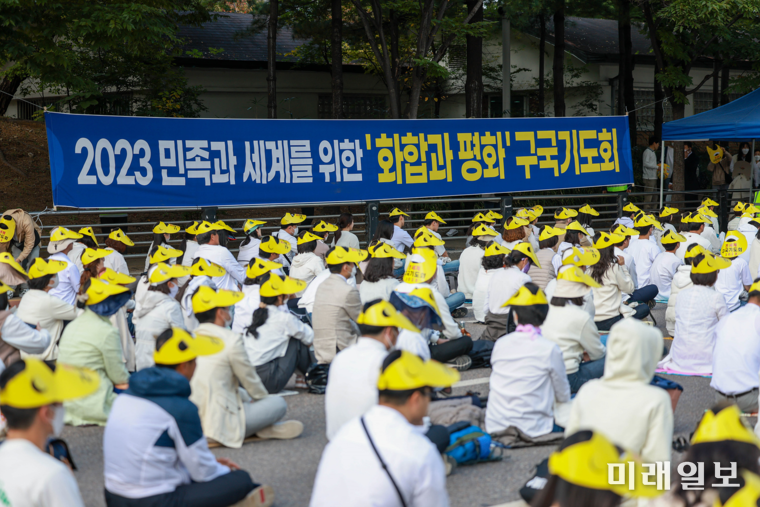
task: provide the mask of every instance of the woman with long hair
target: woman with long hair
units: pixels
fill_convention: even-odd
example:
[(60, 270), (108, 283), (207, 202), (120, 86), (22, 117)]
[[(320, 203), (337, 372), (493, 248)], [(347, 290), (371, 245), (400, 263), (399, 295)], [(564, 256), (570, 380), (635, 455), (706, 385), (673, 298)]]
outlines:
[[(590, 268), (590, 275), (601, 287), (593, 288), (593, 296), (595, 307), (595, 322), (599, 331), (607, 331), (617, 322), (626, 316), (633, 316), (642, 320), (648, 313), (648, 305), (638, 305), (636, 309), (630, 308), (625, 314), (621, 313), (622, 294), (634, 292), (634, 284), (622, 258), (614, 255), (614, 246), (626, 240), (622, 235), (599, 232), (599, 238), (594, 246), (599, 250), (600, 260)], [(646, 308), (646, 312), (638, 309), (641, 307)]]
[(485, 252), (486, 249), (498, 234), (486, 225), (480, 223), (468, 233), (472, 234), (472, 239), (469, 244), (462, 252), (459, 259), (460, 263), (457, 281), (457, 291), (464, 293), (466, 299), (472, 299)]
[(360, 297), (362, 304), (378, 299), (389, 300), (392, 291), (400, 282), (394, 275), (394, 261), (403, 259), (407, 256), (399, 252), (388, 243), (381, 242), (370, 248), (371, 256), (364, 269), (364, 279), (359, 286)]
[(83, 270), (80, 277), (80, 286), (79, 295), (83, 294), (85, 291), (84, 287), (87, 281), (91, 278), (98, 278), (101, 273), (105, 271), (104, 258), (112, 254), (111, 251), (104, 249), (95, 249), (87, 248), (80, 257), (83, 265)]
[[(152, 230), (153, 234), (151, 243), (149, 248), (149, 252), (146, 257), (144, 270), (147, 271), (151, 264), (150, 261), (150, 256), (153, 248), (159, 245), (163, 245), (167, 246), (172, 234), (179, 232), (180, 228), (179, 226), (162, 222), (157, 222)], [(176, 259), (171, 261), (173, 265), (176, 261)]]
[(86, 227), (81, 229), (77, 232), (83, 236), (75, 241), (71, 250), (67, 255), (72, 262), (74, 262), (81, 273), (83, 270), (83, 266), (81, 260), (81, 256), (86, 248), (95, 249), (99, 248), (97, 240), (91, 227)]
[(134, 246), (134, 242), (119, 228), (110, 232), (109, 235), (105, 241), (106, 249), (113, 253), (104, 259), (105, 267), (109, 268), (118, 273), (129, 276), (129, 269), (124, 255), (129, 246)]
[[(312, 280), (326, 269), (325, 261), (314, 253), (320, 237), (305, 230), (300, 232), (297, 241), (298, 254), (294, 258), (290, 270), (290, 277), (304, 281), (308, 285)], [(296, 298), (300, 298), (303, 293), (303, 290), (296, 294)]]
[(485, 250), (477, 277), (475, 287), (472, 296), (472, 307), (475, 319), (479, 323), (485, 322), (485, 318), (487, 311), (487, 301), (486, 297), (491, 278), (498, 272), (504, 269), (504, 259), (505, 255), (509, 254), (510, 250), (502, 245), (492, 242)]
[[(394, 227), (393, 223), (387, 220), (381, 220), (379, 223), (374, 235), (368, 246), (368, 250), (371, 254), (372, 249), (384, 242), (395, 249), (395, 244), (391, 241), (394, 233)], [(393, 275), (399, 277), (403, 275), (404, 271), (404, 261), (400, 258), (394, 258), (392, 263), (393, 267)], [(371, 258), (371, 257), (359, 264), (359, 270), (364, 273)]]
[(522, 241), (526, 241), (528, 239), (530, 223), (525, 219), (513, 216), (507, 219), (501, 236), (502, 240), (501, 245), (510, 250), (518, 243)]
[[(253, 312), (259, 308), (260, 300), (259, 288), (261, 283), (265, 280), (264, 276), (273, 271), (282, 277), (284, 274), (280, 269), (283, 264), (259, 258), (253, 258), (249, 263), (246, 269), (246, 276), (242, 288), (245, 297), (235, 305), (235, 310), (233, 318), (232, 330), (237, 333), (243, 333), (251, 324)], [(188, 303), (191, 307), (191, 303), (188, 297)]]
[(338, 223), (338, 230), (335, 235), (333, 246), (340, 246), (348, 248), (360, 249), (360, 243), (357, 236), (352, 232), (354, 225), (354, 219), (352, 213), (342, 213), (339, 218)]
[(246, 237), (240, 244), (237, 260), (243, 267), (247, 266), (250, 260), (258, 256), (259, 245), (262, 237), (262, 231), (263, 225), (267, 222), (252, 219), (248, 219), (243, 226), (243, 230)]

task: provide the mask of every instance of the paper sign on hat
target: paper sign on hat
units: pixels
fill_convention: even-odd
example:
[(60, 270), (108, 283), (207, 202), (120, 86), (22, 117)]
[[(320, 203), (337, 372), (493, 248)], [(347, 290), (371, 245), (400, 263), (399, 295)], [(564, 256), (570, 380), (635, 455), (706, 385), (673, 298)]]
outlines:
[(721, 248), (721, 257), (732, 259), (742, 254), (747, 251), (748, 246), (746, 238), (743, 234), (737, 231), (728, 231)]
[(437, 269), (437, 257), (434, 251), (426, 249), (414, 249), (409, 259), (409, 263), (403, 277), (403, 281), (411, 284), (424, 283), (431, 279), (435, 274)]

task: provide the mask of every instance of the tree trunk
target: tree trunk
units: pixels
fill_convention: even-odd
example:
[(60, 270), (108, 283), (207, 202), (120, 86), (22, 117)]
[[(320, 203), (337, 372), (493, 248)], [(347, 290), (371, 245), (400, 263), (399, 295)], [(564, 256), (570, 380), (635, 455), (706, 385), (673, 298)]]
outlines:
[[(683, 142), (669, 142), (668, 146), (674, 150), (673, 185), (674, 191), (684, 191), (685, 187), (684, 170), (684, 161)], [(685, 104), (672, 103), (673, 120), (683, 119), (685, 113)], [(678, 201), (685, 201), (685, 195), (673, 195), (673, 200)], [(674, 96), (674, 93), (669, 93), (669, 96)], [(685, 93), (685, 89), (680, 91)]]
[(565, 41), (564, 29), (565, 17), (565, 0), (555, 0), (554, 23), (554, 36), (555, 40), (553, 66), (554, 94), (554, 117), (563, 117), (566, 115), (564, 82), (564, 63)]
[(654, 121), (654, 135), (657, 139), (661, 139), (662, 133), (662, 126), (664, 119), (663, 100), (665, 96), (663, 89), (660, 83), (656, 78), (660, 71), (659, 67), (655, 64), (654, 94), (654, 99), (655, 103), (654, 106), (655, 110)]
[[(426, 0), (422, 6), (422, 14), (417, 39), (417, 46), (415, 52), (415, 56), (418, 60), (424, 58), (427, 47), (428, 35), (431, 29), (433, 21), (432, 18), (435, 4), (433, 0)], [(408, 104), (408, 118), (413, 119), (417, 119), (422, 87), (427, 75), (427, 70), (422, 66), (416, 64), (412, 70), (412, 84)]]
[[(546, 34), (546, 18), (542, 13), (539, 17), (539, 29), (540, 33), (539, 44), (539, 66), (538, 89), (538, 116), (545, 117), (545, 56)], [(504, 105), (505, 108), (510, 105)]]
[[(392, 115), (393, 118), (401, 118), (401, 93), (399, 85), (400, 77), (399, 37), (399, 20), (395, 10), (390, 10), (389, 16), (390, 18), (391, 60), (391, 64), (394, 93), (391, 99), (395, 101), (395, 116)], [(392, 113), (394, 109), (392, 106)]]
[(332, 28), (331, 47), (332, 69), (332, 116), (335, 120), (344, 118), (342, 104), (343, 106), (342, 52), (342, 4), (341, 0), (331, 0), (332, 14)]
[(278, 0), (270, 0), (270, 11), (268, 23), (267, 45), (268, 53), (268, 73), (267, 77), (268, 99), (268, 118), (273, 119), (277, 118), (276, 76), (276, 40), (278, 20)]
[(724, 65), (721, 71), (721, 91), (720, 104), (723, 105), (727, 104), (729, 102), (729, 98), (727, 90), (729, 86), (729, 80), (730, 70), (728, 66)]
[(7, 112), (7, 110), (15, 94), (23, 81), (27, 77), (23, 76), (4, 76), (0, 82), (0, 91), (1, 91), (6, 93), (0, 93), (0, 116), (4, 116)]
[[(466, 118), (480, 118), (484, 115), (482, 109), (483, 93), (482, 70), (483, 61), (482, 38), (478, 37), (473, 37), (468, 35), (466, 38), (466, 82), (465, 86)], [(483, 21), (483, 10), (482, 4), (469, 23), (476, 23)], [(467, 8), (468, 12), (472, 11), (477, 4), (477, 0), (467, 0)]]
[(632, 47), (631, 22), (630, 11), (630, 0), (620, 0), (619, 6), (620, 10), (619, 15), (619, 38), (620, 52), (619, 56), (622, 63), (619, 70), (619, 108), (623, 109), (618, 114), (628, 114), (629, 128), (632, 148), (637, 144), (637, 128), (635, 107), (634, 79), (633, 75), (634, 65), (634, 59)]
[(716, 57), (713, 62), (712, 95), (712, 109), (719, 107), (720, 103), (720, 87), (719, 82), (720, 76), (719, 76), (722, 63), (720, 59)]

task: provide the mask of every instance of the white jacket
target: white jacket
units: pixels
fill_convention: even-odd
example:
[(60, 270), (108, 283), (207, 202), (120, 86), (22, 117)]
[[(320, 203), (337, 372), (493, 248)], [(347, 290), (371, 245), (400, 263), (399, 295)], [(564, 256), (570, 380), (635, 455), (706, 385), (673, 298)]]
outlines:
[(360, 283), (358, 287), (362, 304), (378, 299), (382, 299), (388, 301), (395, 287), (401, 283), (398, 279), (392, 277), (379, 280), (378, 282), (368, 282), (366, 279)]
[(311, 327), (307, 325), (290, 313), (287, 309), (282, 309), (272, 305), (267, 305), (266, 309), (268, 313), (266, 322), (257, 329), (257, 338), (249, 334), (244, 334), (244, 345), (250, 361), (254, 367), (263, 365), (284, 356), (286, 352), (291, 338), (299, 340), (308, 347), (313, 343), (314, 333)]
[[(748, 248), (745, 252), (738, 256), (746, 261), (749, 266), (751, 259), (751, 245), (753, 245), (755, 241), (758, 230), (755, 226), (748, 223), (745, 224), (739, 224), (738, 230), (745, 238), (747, 242)], [(751, 274), (754, 278), (757, 274), (756, 272)], [(717, 251), (720, 252), (720, 246)]]
[(184, 320), (184, 329), (190, 332), (194, 331), (198, 327), (199, 323), (195, 316), (193, 311), (191, 298), (201, 285), (207, 285), (216, 291), (216, 286), (212, 278), (207, 276), (196, 276), (189, 279), (187, 288), (186, 288), (180, 301), (180, 305)]
[(243, 285), (242, 292), (246, 295), (243, 299), (234, 305), (234, 312), (232, 328), (233, 332), (244, 334), (249, 326), (251, 325), (253, 312), (260, 307), (260, 298), (259, 291), (260, 287), (257, 283), (256, 285)]
[(749, 246), (750, 256), (749, 264), (750, 274), (753, 278), (757, 278), (760, 271), (760, 241), (756, 238), (751, 242), (747, 244), (751, 246)]
[(675, 333), (676, 315), (676, 309), (675, 307), (678, 294), (685, 289), (693, 285), (690, 275), (691, 269), (691, 265), (680, 265), (673, 277), (666, 313), (666, 328), (671, 337), (673, 337)]
[(484, 250), (477, 246), (469, 246), (461, 253), (459, 259), (460, 263), (457, 281), (458, 285), (458, 291), (464, 293), (467, 299), (472, 299), (478, 275), (484, 255)]
[(567, 375), (577, 372), (585, 350), (592, 361), (600, 359), (605, 356), (605, 346), (601, 343), (598, 330), (591, 316), (582, 308), (569, 303), (562, 307), (550, 305), (548, 314), (541, 328), (543, 336), (558, 345), (562, 353)]
[(77, 315), (77, 308), (41, 290), (29, 290), (22, 298), (16, 311), (16, 316), (26, 323), (35, 326), (39, 324), (41, 328), (48, 331), (51, 338), (49, 346), (42, 354), (29, 354), (22, 352), (22, 357), (36, 357), (43, 360), (56, 360), (58, 355), (58, 342), (63, 331), (64, 321), (73, 321)]
[(657, 362), (663, 351), (663, 339), (660, 331), (635, 319), (626, 319), (613, 326), (608, 339), (604, 375), (601, 379), (592, 380), (583, 385), (573, 401), (569, 420), (565, 430), (566, 437), (580, 430), (591, 430), (601, 432), (615, 444), (640, 455), (644, 463), (670, 461), (673, 430), (673, 413), (670, 397), (664, 389), (649, 385), (653, 377)]
[(249, 263), (252, 258), (257, 257), (259, 253), (260, 239), (255, 237), (252, 237), (250, 242), (244, 246), (239, 247), (238, 255), (237, 259), (241, 266), (245, 268)]
[(135, 348), (135, 362), (137, 371), (150, 367), (154, 365), (153, 355), (155, 350), (155, 340), (162, 332), (172, 327), (185, 328), (184, 320), (179, 302), (164, 293), (153, 291), (148, 291), (143, 301), (142, 307), (134, 312), (135, 335), (136, 339)]
[[(308, 284), (319, 274), (326, 269), (324, 260), (312, 252), (300, 254), (295, 256), (291, 264), (289, 276), (303, 281)], [(296, 297), (301, 297), (306, 289), (296, 293)]]
[[(198, 249), (199, 245), (196, 241), (188, 240), (186, 242), (185, 251), (182, 258), (182, 265), (188, 267), (192, 266), (194, 260), (194, 256)], [(187, 275), (189, 276), (182, 277), (178, 279), (178, 285), (181, 287), (185, 285), (189, 280), (191, 276)]]
[(246, 277), (246, 272), (228, 249), (219, 245), (211, 245), (205, 244), (200, 246), (192, 258), (203, 258), (211, 262), (218, 264), (226, 270), (225, 274), (221, 276), (213, 278), (215, 284), (218, 289), (232, 290), (235, 291), (239, 290), (238, 284), (242, 284)]
[(116, 272), (126, 275), (130, 274), (128, 266), (126, 261), (123, 255), (119, 252), (109, 247), (104, 248), (112, 252), (112, 253), (104, 258), (104, 266), (111, 269)]
[(595, 308), (595, 322), (603, 321), (617, 316), (622, 313), (626, 316), (629, 315), (625, 308), (621, 308), (622, 296), (622, 292), (629, 293), (633, 292), (634, 283), (629, 274), (627, 269), (624, 265), (614, 264), (607, 269), (602, 279), (602, 287), (592, 289), (593, 293)]
[(492, 278), (496, 273), (504, 270), (505, 268), (501, 267), (496, 269), (486, 270), (481, 265), (477, 278), (473, 294), (472, 295), (472, 307), (474, 315), (476, 321), (481, 322), (485, 322), (485, 317), (488, 311), (488, 300), (487, 302), (488, 287)]
[(680, 242), (675, 254), (682, 260), (684, 259), (684, 255), (688, 247), (692, 244), (696, 243), (702, 246), (706, 250), (714, 253), (713, 247), (711, 243), (707, 239), (703, 237), (698, 234), (691, 232), (685, 232), (681, 234), (686, 238), (686, 242)]

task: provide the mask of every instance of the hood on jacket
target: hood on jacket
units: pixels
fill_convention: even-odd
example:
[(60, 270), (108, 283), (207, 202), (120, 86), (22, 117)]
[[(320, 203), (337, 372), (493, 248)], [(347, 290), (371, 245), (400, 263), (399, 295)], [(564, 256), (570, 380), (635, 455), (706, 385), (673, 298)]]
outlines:
[(682, 265), (677, 268), (677, 270), (672, 280), (672, 284), (679, 289), (683, 289), (693, 284), (690, 277), (691, 265)]
[(129, 381), (129, 387), (126, 393), (131, 395), (145, 398), (150, 397), (178, 397), (189, 398), (191, 391), (191, 387), (189, 382), (184, 376), (169, 368), (154, 366), (139, 371), (131, 375)]
[(168, 295), (161, 292), (148, 290), (143, 298), (140, 309), (134, 311), (134, 317), (138, 319), (144, 317), (150, 313), (163, 303), (170, 301), (176, 301)]
[(314, 258), (320, 258), (312, 252), (307, 253), (299, 254), (294, 257), (291, 265), (291, 269), (295, 268), (299, 268), (304, 266), (313, 261)]
[(603, 380), (608, 381), (619, 381), (649, 384), (653, 378), (656, 366), (662, 355), (664, 344), (662, 334), (658, 329), (648, 325), (634, 318), (625, 318), (613, 326), (609, 334)]

